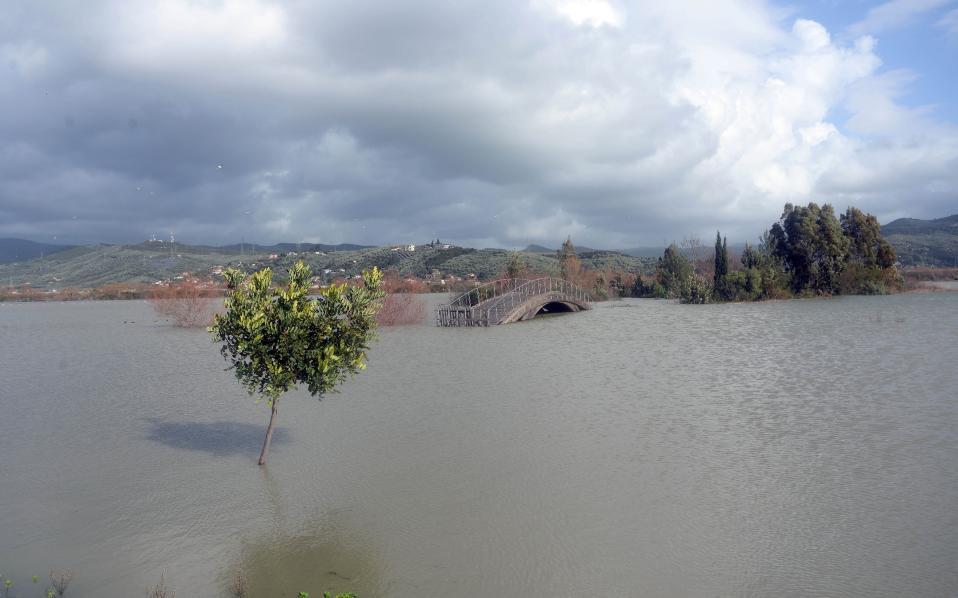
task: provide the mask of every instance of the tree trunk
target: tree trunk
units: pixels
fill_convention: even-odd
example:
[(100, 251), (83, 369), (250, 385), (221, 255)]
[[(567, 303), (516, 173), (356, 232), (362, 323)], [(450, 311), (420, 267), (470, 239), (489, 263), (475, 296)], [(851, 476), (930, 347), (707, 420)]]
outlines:
[(271, 414), (265, 439), (262, 448), (258, 463), (261, 466), (265, 464), (269, 450), (272, 437), (274, 431), (275, 423), (278, 407), (278, 400), (275, 399), (272, 401)]

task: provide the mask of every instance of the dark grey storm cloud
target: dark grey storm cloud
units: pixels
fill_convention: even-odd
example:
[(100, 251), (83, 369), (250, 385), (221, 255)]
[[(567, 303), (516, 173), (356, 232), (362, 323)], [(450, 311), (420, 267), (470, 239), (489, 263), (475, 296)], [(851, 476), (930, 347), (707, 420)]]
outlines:
[[(646, 245), (690, 235), (708, 237), (717, 226), (739, 238), (753, 238), (778, 215), (785, 201), (860, 205), (886, 219), (903, 215), (930, 217), (953, 211), (958, 168), (958, 133), (953, 126), (897, 104), (902, 78), (882, 70), (874, 41), (865, 36), (848, 45), (835, 44), (821, 25), (803, 19), (783, 21), (775, 7), (748, 0), (734, 0), (718, 8), (699, 2), (676, 2), (664, 7), (599, 0), (340, 2), (245, 0), (42, 2), (11, 0), (0, 6), (0, 170), (0, 235), (67, 242), (131, 242), (173, 231), (185, 242), (228, 243), (240, 240), (386, 243), (439, 237), (473, 245), (556, 244), (568, 234), (584, 245), (616, 247)], [(828, 119), (838, 108), (852, 115), (842, 128)]]

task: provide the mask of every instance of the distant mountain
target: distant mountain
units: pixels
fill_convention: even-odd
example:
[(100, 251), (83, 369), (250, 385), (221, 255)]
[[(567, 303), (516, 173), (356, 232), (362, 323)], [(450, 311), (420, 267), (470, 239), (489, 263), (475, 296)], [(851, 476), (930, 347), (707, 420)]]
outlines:
[(958, 263), (958, 214), (931, 220), (907, 218), (899, 219), (882, 226), (882, 234), (896, 249), (899, 262), (906, 266), (957, 267)]
[(7, 263), (25, 261), (38, 257), (69, 249), (72, 246), (40, 243), (27, 240), (11, 238), (0, 238), (0, 263)]
[(958, 234), (958, 214), (931, 220), (925, 220), (910, 218), (903, 218), (895, 220), (882, 226), (882, 231), (883, 235), (899, 234), (931, 234), (937, 232), (944, 232), (952, 234)]
[(525, 253), (544, 254), (554, 254), (556, 251), (556, 249), (551, 249), (540, 245), (534, 244), (530, 244), (521, 251)]

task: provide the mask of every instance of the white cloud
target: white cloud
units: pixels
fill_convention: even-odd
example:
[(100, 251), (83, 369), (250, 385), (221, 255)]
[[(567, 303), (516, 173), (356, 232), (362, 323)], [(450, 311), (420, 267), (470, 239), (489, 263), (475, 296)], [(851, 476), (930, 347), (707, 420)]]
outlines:
[[(815, 199), (816, 180), (834, 164), (834, 153), (844, 147), (843, 138), (836, 125), (828, 120), (830, 111), (843, 100), (849, 86), (870, 76), (880, 64), (871, 44), (864, 40), (849, 48), (833, 44), (826, 30), (818, 23), (800, 19), (793, 24), (791, 38), (772, 48), (768, 59), (752, 72), (741, 73), (733, 79), (705, 85), (699, 80), (683, 81), (686, 99), (696, 107), (719, 142), (714, 153), (696, 167), (697, 185), (706, 197), (714, 188), (727, 197), (723, 208), (731, 212), (747, 207), (767, 215), (778, 209), (784, 201), (803, 201)], [(727, 183), (716, 186), (714, 182), (723, 180)]]
[(921, 16), (936, 9), (953, 4), (956, 0), (891, 0), (870, 9), (864, 19), (852, 25), (848, 31), (854, 35), (875, 34), (907, 26), (911, 24)]
[(948, 35), (954, 38), (958, 38), (958, 9), (953, 9), (948, 12), (937, 22), (937, 26), (944, 28)]
[(805, 51), (817, 51), (827, 48), (831, 42), (830, 36), (825, 27), (816, 22), (804, 19), (797, 19), (793, 26), (793, 34), (803, 42)]
[[(265, 241), (319, 236), (326, 241), (391, 242), (439, 237), (469, 243), (519, 246), (531, 241), (555, 244), (571, 233), (578, 243), (594, 246), (635, 246), (721, 229), (732, 238), (752, 238), (779, 215), (784, 201), (853, 203), (884, 217), (908, 209), (913, 216), (942, 215), (958, 185), (958, 132), (928, 109), (904, 107), (899, 100), (913, 80), (909, 71), (882, 71), (879, 47), (867, 34), (847, 43), (808, 18), (782, 20), (780, 10), (759, 0), (679, 0), (663, 3), (590, 0), (519, 3), (509, 0), (411, 0), (400, 7), (373, 0), (314, 3), (231, 0), (213, 3), (172, 0), (165, 2), (101, 2), (90, 10), (58, 15), (47, 30), (20, 31), (0, 52), (14, 68), (1, 72), (0, 155), (20, 156), (17, 179), (0, 178), (0, 210), (21, 230), (30, 219), (45, 227), (64, 206), (122, 204), (124, 218), (99, 229), (104, 241), (130, 232), (130, 188), (150, 184), (165, 201), (139, 207), (147, 234), (176, 220), (176, 230), (233, 241), (240, 235)], [(33, 77), (42, 77), (53, 93), (30, 102), (19, 100)], [(869, 16), (880, 25), (890, 7)], [(84, 173), (98, 184), (72, 184)]]
[(839, 134), (837, 128), (831, 123), (818, 122), (812, 125), (799, 129), (799, 133), (804, 144), (809, 147), (814, 147), (828, 140), (830, 136)]
[(245, 62), (255, 65), (285, 49), (289, 42), (284, 10), (278, 5), (260, 0), (225, 0), (216, 3), (196, 2), (188, 0), (165, 0), (161, 2), (123, 2), (107, 5), (98, 17), (118, 26), (110, 27), (103, 41), (105, 53), (102, 60), (142, 74), (166, 71), (189, 72), (207, 80), (215, 80), (223, 76), (222, 69), (235, 69)]
[(595, 27), (606, 25), (618, 28), (622, 23), (622, 13), (605, 0), (533, 0), (531, 5), (552, 10), (564, 17), (577, 26), (588, 25)]

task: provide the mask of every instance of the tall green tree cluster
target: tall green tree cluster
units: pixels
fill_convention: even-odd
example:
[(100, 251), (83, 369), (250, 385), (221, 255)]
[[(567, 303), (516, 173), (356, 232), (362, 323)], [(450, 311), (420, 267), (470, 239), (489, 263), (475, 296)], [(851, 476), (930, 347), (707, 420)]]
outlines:
[(884, 293), (901, 283), (895, 268), (895, 250), (882, 238), (880, 225), (875, 217), (851, 206), (837, 218), (831, 205), (795, 206), (789, 203), (785, 205), (782, 215), (763, 236), (758, 246), (746, 244), (741, 256), (741, 267), (733, 268), (726, 237), (716, 233), (713, 276), (710, 281), (696, 275), (690, 263), (673, 243), (659, 260), (655, 280), (637, 280), (633, 293), (638, 296), (678, 298), (687, 303), (703, 303), (711, 301), (743, 301), (785, 297), (793, 295), (872, 294)]
[(681, 294), (682, 287), (693, 274), (692, 264), (674, 243), (667, 248), (658, 262), (657, 269), (660, 281), (665, 290), (667, 298), (678, 298)]
[(650, 280), (643, 280), (642, 276), (637, 277), (632, 293), (638, 297), (670, 298), (675, 299), (681, 297), (683, 288), (687, 283), (688, 279), (693, 276), (693, 268), (691, 263), (675, 243), (671, 243), (657, 263), (655, 277)]
[(820, 207), (813, 202), (804, 207), (786, 204), (781, 218), (769, 229), (768, 240), (770, 252), (780, 260), (789, 279), (790, 290), (797, 294), (851, 294), (884, 292), (895, 280), (894, 264), (896, 258), (894, 250), (881, 236), (880, 226), (875, 217), (850, 206), (838, 219), (830, 205), (826, 204)]
[(844, 235), (839, 221), (830, 205), (826, 204), (820, 207), (814, 203), (809, 203), (807, 207), (793, 205), (789, 203), (785, 207), (779, 222), (774, 223), (769, 232), (772, 253), (782, 259), (791, 279), (791, 290), (795, 293), (811, 292), (825, 294), (833, 294), (839, 292), (839, 275), (844, 268), (849, 244), (848, 238)]
[(840, 216), (840, 223), (843, 234), (850, 240), (847, 255), (849, 263), (855, 263), (867, 268), (875, 268), (884, 269), (893, 267), (896, 259), (895, 249), (881, 236), (881, 226), (873, 215), (864, 213), (857, 208), (849, 207), (846, 212)]
[(632, 290), (633, 296), (640, 297), (678, 299), (687, 303), (707, 303), (711, 301), (713, 292), (712, 282), (696, 274), (692, 262), (674, 242), (667, 247), (662, 256), (658, 261), (654, 278), (647, 280), (638, 275)]

